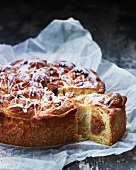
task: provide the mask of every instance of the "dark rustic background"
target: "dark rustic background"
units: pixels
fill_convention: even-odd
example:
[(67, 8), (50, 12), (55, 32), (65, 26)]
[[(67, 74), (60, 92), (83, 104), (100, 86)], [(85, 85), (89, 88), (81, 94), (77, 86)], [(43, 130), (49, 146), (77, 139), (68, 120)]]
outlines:
[[(48, 0), (46, 1), (30, 1), (16, 0), (14, 1), (0, 1), (0, 44), (7, 44), (14, 45), (27, 39), (28, 38), (37, 36), (41, 30), (45, 28), (53, 19), (67, 19), (70, 17), (72, 17), (79, 20), (83, 26), (91, 32), (93, 39), (97, 42), (101, 49), (103, 54), (103, 58), (108, 60), (116, 64), (120, 67), (124, 68), (136, 75), (136, 8), (135, 1), (128, 0), (122, 1), (110, 1), (106, 0), (98, 1), (99, 0), (90, 1), (82, 0), (84, 1), (77, 0), (55, 1)], [(73, 163), (64, 168), (65, 169), (92, 169), (92, 170), (99, 169), (109, 169), (113, 170), (117, 169), (122, 170), (129, 169), (136, 170), (136, 147), (135, 149), (117, 156), (114, 155), (106, 157), (88, 158), (84, 161), (78, 162)]]
[(97, 1), (99, 0), (90, 1), (82, 0), (84, 1), (77, 0), (55, 1), (49, 1), (51, 0), (43, 1), (27, 1), (17, 0), (15, 1), (4, 1), (0, 3), (0, 43), (4, 43), (13, 45), (25, 40), (30, 37), (34, 37), (54, 19), (66, 19), (72, 17), (79, 20), (84, 27), (90, 31), (95, 41), (98, 43), (102, 50), (104, 58), (116, 63), (119, 66), (128, 69), (136, 69), (136, 6), (134, 1), (129, 0), (125, 1)]

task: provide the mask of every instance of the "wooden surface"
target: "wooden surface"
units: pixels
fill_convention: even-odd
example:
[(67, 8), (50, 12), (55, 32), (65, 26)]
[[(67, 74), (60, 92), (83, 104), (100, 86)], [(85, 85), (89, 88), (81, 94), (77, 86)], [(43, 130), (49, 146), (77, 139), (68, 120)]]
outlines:
[[(74, 0), (64, 1), (39, 1), (29, 1), (27, 2), (19, 0), (13, 1), (4, 1), (0, 3), (0, 43), (3, 44), (4, 43), (14, 45), (18, 43), (23, 41), (28, 38), (37, 36), (38, 33), (48, 24), (54, 19), (66, 19), (70, 17), (80, 20), (81, 24), (87, 29), (91, 32), (93, 38), (98, 44), (102, 50), (103, 58), (108, 60), (125, 69), (136, 75), (136, 13), (134, 1), (124, 1), (120, 2), (110, 1), (90, 1), (90, 4), (86, 1), (82, 1), (82, 2)], [(72, 170), (79, 169), (84, 170), (88, 169), (95, 170), (103, 170), (107, 169), (114, 170), (123, 170), (127, 169), (136, 170), (136, 148), (129, 151), (120, 155), (113, 155), (105, 157), (98, 157), (94, 158), (90, 157), (85, 159), (84, 161), (71, 163), (71, 164), (64, 167), (64, 170), (68, 169)]]
[(92, 158), (92, 157), (87, 158), (84, 160), (79, 162), (75, 162), (70, 164), (63, 168), (65, 170), (74, 170), (78, 169), (83, 170), (136, 170), (136, 146), (133, 150), (126, 152), (120, 155), (114, 155), (103, 157), (96, 157)]

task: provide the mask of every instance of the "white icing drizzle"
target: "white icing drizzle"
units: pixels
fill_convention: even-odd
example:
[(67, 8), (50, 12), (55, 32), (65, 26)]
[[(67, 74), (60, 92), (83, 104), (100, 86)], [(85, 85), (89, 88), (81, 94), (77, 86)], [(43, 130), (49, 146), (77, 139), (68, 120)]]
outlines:
[(31, 71), (32, 77), (32, 81), (37, 81), (39, 77), (43, 80), (42, 81), (44, 80), (44, 76), (46, 73), (46, 72), (45, 68), (41, 68), (36, 70), (32, 72)]
[(107, 98), (105, 98), (104, 103), (104, 105), (107, 105), (110, 101), (111, 98), (109, 97)]
[(105, 99), (105, 96), (96, 94), (97, 93), (93, 93), (88, 95), (87, 96), (85, 100), (85, 102), (92, 102), (93, 105), (100, 104), (100, 100), (101, 101)]
[(90, 69), (89, 72), (89, 76), (94, 82), (93, 86), (96, 87), (98, 84), (96, 77), (92, 71)]
[(118, 94), (114, 93), (113, 92), (111, 96), (101, 94), (94, 93), (87, 95), (87, 96), (84, 102), (86, 103), (90, 103), (90, 102), (94, 105), (101, 105), (107, 108), (109, 108), (113, 103), (114, 102), (113, 97), (114, 97)]
[(0, 71), (2, 71), (2, 73), (5, 69), (9, 69), (13, 67), (13, 66), (9, 64), (4, 64), (6, 65), (0, 66)]
[(61, 78), (61, 77), (64, 72), (64, 68), (63, 67), (59, 67), (61, 68), (58, 68), (57, 73), (59, 74), (59, 78)]
[(54, 96), (53, 101), (55, 103), (60, 103), (61, 101), (59, 98), (59, 97)]
[[(65, 86), (69, 86), (78, 88), (89, 87), (93, 88), (97, 87), (98, 84), (96, 75), (90, 70), (88, 70), (82, 67), (75, 67), (71, 70), (70, 75), (67, 76), (67, 73), (65, 76), (65, 74), (61, 76), (61, 79), (65, 81), (66, 81), (67, 85), (65, 83)], [(72, 76), (72, 74), (74, 74), (73, 76), (77, 76), (74, 78)]]
[(82, 87), (96, 87), (96, 84), (94, 84), (88, 81), (85, 82), (84, 81)]
[(48, 102), (48, 97), (47, 96), (43, 96), (43, 102), (46, 103)]
[[(54, 84), (58, 84), (59, 81), (63, 80), (63, 85), (66, 86), (79, 88), (82, 87), (95, 87), (98, 85), (96, 77), (94, 73), (89, 70), (86, 69), (81, 67), (79, 68), (74, 66), (73, 63), (65, 62), (66, 61), (61, 61), (57, 63), (57, 67), (52, 65), (49, 66), (54, 68), (53, 69), (53, 70), (46, 65), (46, 61), (37, 59), (33, 59), (29, 60), (25, 59), (21, 61), (19, 61), (15, 64), (13, 66), (9, 64), (9, 65), (2, 66), (0, 74), (0, 86), (1, 86), (8, 89), (8, 92), (10, 96), (11, 94), (13, 98), (11, 103), (12, 105), (9, 104), (8, 109), (16, 107), (18, 107), (22, 108), (22, 109), (25, 114), (32, 105), (34, 110), (35, 115), (37, 115), (37, 105), (41, 107), (41, 108), (45, 106), (43, 105), (47, 103), (50, 101), (56, 104), (62, 104), (62, 100), (58, 97), (54, 96), (54, 94), (50, 91), (49, 91), (47, 87), (43, 87), (41, 83), (47, 81)], [(72, 74), (73, 74), (72, 70), (75, 70), (76, 77), (73, 80)], [(6, 97), (7, 94), (3, 94), (0, 99), (2, 103), (3, 101), (3, 97)], [(41, 63), (42, 68), (38, 68), (38, 63)], [(9, 68), (9, 70), (5, 72), (4, 73), (5, 68)], [(27, 93), (29, 98), (25, 97), (24, 92), (25, 94)], [(65, 74), (65, 70), (69, 70), (69, 72)], [(10, 68), (12, 69), (13, 67), (13, 71), (10, 72)], [(106, 99), (105, 103), (109, 101)], [(55, 75), (58, 74), (56, 79)], [(35, 99), (31, 99), (31, 97), (33, 98)], [(16, 83), (17, 80), (17, 85)]]
[[(17, 107), (21, 107), (24, 113), (26, 113), (29, 107), (32, 105), (34, 106), (34, 111), (36, 115), (36, 105), (40, 103), (39, 102), (35, 102), (29, 99), (22, 96), (24, 98), (19, 98), (18, 100), (17, 95), (18, 95), (21, 94), (23, 94), (25, 92), (25, 88), (28, 86), (24, 87), (23, 88), (24, 82), (22, 82), (18, 84), (15, 85), (17, 93), (18, 94), (16, 95), (14, 95), (13, 94), (11, 90), (10, 92), (12, 85), (13, 87), (13, 80), (15, 76), (15, 74), (9, 73), (7, 75), (3, 72), (1, 74), (0, 80), (0, 84), (2, 87), (3, 83), (7, 86), (9, 90), (8, 89), (8, 93), (12, 93), (11, 94), (14, 98), (14, 103), (13, 105), (8, 107), (9, 108)], [(45, 62), (37, 60), (24, 60), (20, 62), (14, 65), (15, 66), (10, 65), (10, 68), (16, 68), (18, 67), (17, 73), (19, 73), (18, 78), (23, 81), (24, 80), (29, 80), (30, 78), (30, 76), (28, 72), (31, 65), (31, 63), (37, 64), (39, 62), (43, 64), (44, 66)], [(34, 95), (35, 93), (38, 97), (40, 102), (41, 95), (43, 93), (44, 95), (44, 91), (42, 85), (37, 83), (33, 81), (34, 77), (37, 81), (38, 76), (42, 76), (41, 77), (45, 74), (42, 73), (44, 73), (42, 69), (38, 69), (38, 71), (34, 73), (33, 71), (33, 76), (32, 81), (29, 82), (30, 85), (29, 90), (29, 95), (35, 96)], [(20, 100), (21, 100), (25, 101), (25, 105), (19, 103), (18, 105), (17, 101)], [(3, 67), (3, 71), (6, 66), (7, 69), (7, 65)], [(3, 99), (1, 96), (1, 101), (2, 103)], [(21, 90), (22, 89), (24, 90)]]
[(37, 113), (36, 106), (41, 104), (38, 102), (40, 101), (33, 101), (28, 98), (20, 98), (19, 100), (25, 101), (25, 102), (24, 106), (22, 103), (17, 103), (18, 100), (15, 96), (14, 101), (14, 103), (6, 108), (8, 109), (18, 107), (22, 108), (23, 112), (26, 113), (27, 113), (28, 110), (33, 104), (34, 108), (34, 112), (36, 116)]
[(28, 71), (30, 66), (28, 65), (24, 65), (18, 69), (18, 72), (22, 74)]

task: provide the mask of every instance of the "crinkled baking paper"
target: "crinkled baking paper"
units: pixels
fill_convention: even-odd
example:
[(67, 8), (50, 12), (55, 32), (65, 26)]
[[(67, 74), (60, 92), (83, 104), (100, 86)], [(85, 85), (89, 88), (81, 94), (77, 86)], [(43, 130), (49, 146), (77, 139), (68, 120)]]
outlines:
[(67, 20), (55, 20), (48, 25), (37, 37), (33, 39), (31, 38), (25, 41), (14, 46), (6, 45), (4, 44), (0, 45), (0, 63), (2, 64), (13, 61), (19, 59), (26, 58), (30, 58), (34, 57), (43, 58), (49, 61), (59, 60), (59, 59), (71, 61), (72, 62), (79, 66), (83, 66), (87, 68), (91, 68), (96, 71), (102, 80), (106, 85), (106, 93), (111, 92), (118, 92), (122, 94), (127, 96), (126, 110), (127, 112), (127, 129), (122, 139), (118, 142), (111, 146), (107, 146), (103, 145), (90, 141), (86, 141), (74, 143), (69, 144), (61, 146), (48, 148), (44, 147), (38, 148), (27, 148), (0, 144), (0, 169), (9, 170), (26, 170), (41, 170), (45, 169), (52, 170), (60, 170), (66, 165), (77, 160), (79, 161), (84, 159), (90, 156), (94, 157), (101, 156), (105, 156), (113, 154), (120, 154), (127, 151), (132, 149), (136, 144), (136, 79), (133, 75), (126, 71), (107, 61), (101, 60), (102, 56), (101, 51), (99, 47), (92, 39), (91, 34), (87, 30), (83, 28), (79, 21), (70, 18)]

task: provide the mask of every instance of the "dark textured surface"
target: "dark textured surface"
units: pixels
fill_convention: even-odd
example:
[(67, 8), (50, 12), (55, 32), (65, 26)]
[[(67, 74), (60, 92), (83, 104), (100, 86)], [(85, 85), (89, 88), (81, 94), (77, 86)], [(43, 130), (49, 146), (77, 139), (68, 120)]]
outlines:
[(87, 158), (83, 161), (79, 162), (75, 162), (70, 164), (62, 169), (64, 170), (68, 170), (66, 169), (73, 170), (79, 169), (82, 170), (135, 170), (136, 168), (136, 148), (128, 152), (124, 153), (120, 155), (114, 155), (103, 157), (91, 157)]
[[(26, 1), (28, 2), (18, 0), (14, 1), (4, 1), (0, 3), (0, 44), (9, 44), (14, 45), (27, 39), (28, 38), (37, 36), (42, 29), (47, 25), (54, 19), (66, 19), (72, 17), (79, 20), (83, 26), (91, 32), (93, 38), (98, 44), (102, 50), (103, 58), (115, 63), (120, 67), (127, 69), (136, 75), (136, 22), (136, 14), (135, 5), (134, 1), (123, 1), (119, 2), (113, 1), (89, 1), (89, 3), (86, 1), (69, 0), (65, 1)], [(82, 170), (91, 169), (93, 170), (98, 169), (120, 169), (118, 170), (127, 169), (136, 169), (136, 147), (135, 149), (117, 156), (114, 155), (106, 157), (88, 158), (84, 161), (72, 163), (63, 169), (84, 169)]]
[(128, 69), (136, 69), (136, 14), (135, 5), (133, 1), (123, 1), (119, 3), (112, 1), (90, 1), (90, 4), (86, 1), (75, 1), (77, 0), (50, 2), (52, 1), (29, 1), (27, 2), (19, 0), (13, 1), (15, 2), (10, 1), (7, 3), (6, 1), (0, 4), (0, 43), (12, 44), (13, 45), (25, 40), (30, 37), (34, 37), (47, 25), (54, 19), (66, 19), (72, 17), (79, 20), (84, 27), (90, 31), (95, 41), (98, 43), (102, 50), (103, 54), (103, 58), (107, 59), (115, 63), (119, 66)]

